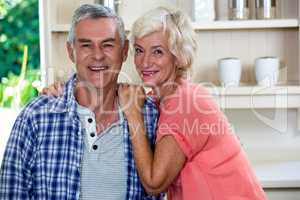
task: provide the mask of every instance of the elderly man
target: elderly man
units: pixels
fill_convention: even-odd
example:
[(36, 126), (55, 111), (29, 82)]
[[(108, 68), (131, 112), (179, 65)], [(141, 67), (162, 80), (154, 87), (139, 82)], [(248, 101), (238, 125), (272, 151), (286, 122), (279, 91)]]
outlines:
[[(17, 118), (7, 145), (0, 173), (0, 199), (6, 200), (47, 199), (94, 199), (112, 200), (127, 199), (161, 199), (161, 197), (148, 197), (142, 187), (136, 171), (128, 131), (128, 125), (118, 105), (117, 90), (117, 77), (123, 63), (127, 57), (128, 45), (125, 35), (124, 26), (122, 20), (108, 8), (98, 5), (82, 5), (74, 13), (68, 40), (67, 47), (69, 57), (76, 67), (76, 74), (69, 79), (64, 88), (63, 95), (57, 98), (46, 96), (41, 96), (29, 103)], [(154, 144), (154, 137), (157, 112), (155, 105), (151, 99), (147, 99), (144, 106), (146, 124), (148, 129), (149, 138)]]

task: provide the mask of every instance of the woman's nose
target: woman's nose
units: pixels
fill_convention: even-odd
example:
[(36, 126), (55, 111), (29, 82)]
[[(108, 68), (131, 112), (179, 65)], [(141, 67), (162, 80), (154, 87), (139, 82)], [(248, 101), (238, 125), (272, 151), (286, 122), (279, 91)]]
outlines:
[(147, 68), (151, 66), (152, 60), (150, 55), (145, 55), (142, 60), (142, 66), (143, 68)]

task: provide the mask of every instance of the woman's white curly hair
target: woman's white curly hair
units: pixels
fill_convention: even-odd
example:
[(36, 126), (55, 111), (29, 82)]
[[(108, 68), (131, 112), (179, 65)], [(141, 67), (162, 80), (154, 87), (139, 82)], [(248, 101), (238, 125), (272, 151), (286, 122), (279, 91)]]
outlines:
[(136, 20), (132, 27), (130, 39), (131, 43), (134, 44), (136, 39), (142, 38), (142, 37), (157, 31), (163, 31), (163, 33), (167, 35), (168, 41), (168, 47), (170, 51), (175, 57), (179, 66), (175, 66), (177, 67), (178, 76), (182, 77), (186, 72), (192, 65), (194, 61), (197, 48), (196, 35), (193, 28), (190, 20), (182, 11), (169, 8), (159, 7), (146, 13), (142, 16)]

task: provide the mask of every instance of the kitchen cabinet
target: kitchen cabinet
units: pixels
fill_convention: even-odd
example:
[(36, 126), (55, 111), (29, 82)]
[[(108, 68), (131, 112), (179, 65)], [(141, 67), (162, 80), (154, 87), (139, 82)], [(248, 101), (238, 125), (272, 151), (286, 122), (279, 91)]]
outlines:
[[(238, 108), (280, 108), (284, 107), (289, 108), (296, 108), (300, 99), (299, 86), (299, 43), (298, 0), (278, 1), (278, 11), (280, 18), (269, 20), (254, 20), (254, 1), (250, 1), (251, 20), (231, 21), (227, 19), (227, 13), (223, 11), (227, 8), (226, 1), (218, 1), (216, 4), (220, 13), (217, 20), (212, 22), (194, 22), (194, 26), (199, 36), (200, 51), (198, 52), (199, 58), (193, 69), (192, 78), (195, 82), (205, 82), (209, 85), (213, 86), (212, 91), (219, 101), (221, 107), (233, 109)], [(254, 64), (256, 57), (273, 56), (279, 57), (281, 62), (280, 77), (278, 85), (271, 88), (264, 88), (256, 86), (254, 70)], [(236, 57), (240, 59), (242, 63), (242, 75), (240, 87), (219, 88), (217, 64), (217, 60), (226, 57)], [(293, 103), (293, 97), (296, 102)]]
[[(300, 101), (299, 72), (299, 0), (277, 1), (280, 18), (269, 20), (255, 20), (253, 14), (254, 1), (250, 1), (251, 20), (235, 21), (227, 21), (226, 1), (215, 1), (219, 12), (218, 20), (211, 22), (195, 22), (194, 26), (198, 33), (200, 46), (198, 63), (194, 67), (191, 76), (194, 81), (203, 84), (207, 84), (221, 106), (227, 114), (241, 140), (241, 142), (251, 161), (255, 171), (270, 199), (299, 199), (300, 183), (300, 175), (299, 170), (300, 158), (297, 154), (300, 145), (299, 136), (299, 105)], [(280, 58), (281, 64), (279, 84), (273, 87), (258, 87), (255, 80), (254, 65), (255, 59), (264, 56), (275, 56)], [(238, 57), (242, 63), (242, 75), (240, 87), (223, 88), (219, 86), (217, 64), (217, 60), (225, 57)]]
[[(193, 25), (199, 36), (199, 42), (200, 46), (198, 59), (194, 66), (190, 76), (194, 82), (200, 82), (209, 86), (214, 86), (211, 90), (216, 97), (221, 107), (226, 108), (247, 108), (254, 107), (263, 108), (278, 107), (297, 108), (296, 102), (300, 100), (299, 79), (299, 42), (298, 38), (299, 34), (298, 9), (298, 0), (279, 1), (278, 6), (281, 9), (277, 9), (280, 14), (280, 18), (271, 20), (257, 20), (253, 19), (238, 21), (232, 21), (226, 20), (227, 13), (225, 12), (227, 5), (225, 0), (218, 0), (216, 3), (217, 10), (223, 10), (219, 12), (218, 20), (209, 22), (194, 22)], [(55, 0), (51, 1), (41, 1), (43, 13), (42, 40), (43, 44), (41, 49), (44, 51), (42, 57), (42, 67), (46, 73), (45, 82), (48, 84), (58, 79), (65, 79), (72, 71), (71, 64), (67, 57), (65, 49), (65, 43), (73, 10), (79, 5), (85, 3), (93, 3), (93, 0), (80, 0), (64, 1)], [(254, 72), (254, 63), (255, 59), (264, 56), (276, 56), (280, 58), (281, 64), (279, 85), (271, 88), (262, 88), (256, 87)], [(242, 62), (242, 73), (241, 86), (237, 88), (220, 88), (218, 79), (217, 60), (226, 57), (238, 57)], [(155, 1), (146, 6), (140, 3), (135, 3), (132, 1), (123, 1), (123, 8), (120, 12), (123, 17), (128, 31), (134, 18), (129, 15), (131, 7), (138, 6), (134, 10), (139, 10), (139, 13), (134, 15), (136, 17), (147, 9), (159, 5), (167, 5), (167, 3), (161, 3)], [(125, 65), (121, 78), (119, 79), (128, 81), (128, 73), (134, 71), (132, 67), (132, 60), (130, 59)], [(279, 99), (280, 103), (264, 103), (273, 101), (275, 99)], [(133, 82), (138, 80), (136, 73), (134, 73)], [(240, 98), (244, 99), (249, 96), (248, 101), (240, 101)], [(252, 104), (252, 100), (257, 102)], [(129, 9), (125, 12), (124, 8)], [(183, 3), (176, 3), (180, 5)]]
[[(300, 148), (300, 105), (299, 34), (299, 0), (277, 0), (279, 17), (271, 20), (255, 20), (253, 1), (249, 0), (251, 16), (249, 20), (237, 21), (227, 21), (227, 0), (215, 0), (216, 20), (207, 22), (193, 22), (200, 46), (197, 57), (189, 76), (194, 82), (205, 85), (211, 92), (232, 123), (250, 160), (270, 199), (275, 200), (279, 199), (292, 200), (300, 199), (300, 158), (299, 154)], [(45, 84), (51, 84), (55, 80), (65, 80), (74, 70), (67, 56), (65, 45), (72, 13), (80, 4), (95, 2), (92, 0), (40, 0), (41, 34), (41, 60)], [(281, 64), (279, 82), (275, 87), (257, 87), (254, 72), (254, 65), (255, 59), (263, 56), (275, 56), (280, 58)], [(217, 60), (226, 57), (238, 57), (242, 63), (242, 74), (240, 87), (221, 88), (218, 78)], [(155, 1), (123, 0), (120, 6), (120, 14), (124, 19), (127, 31), (138, 15), (151, 8), (160, 5), (167, 5), (169, 1)], [(119, 81), (136, 82), (140, 81), (134, 68), (132, 57), (130, 55), (120, 74)], [(177, 3), (177, 5), (184, 5), (184, 9), (190, 13), (192, 8), (191, 1), (169, 0), (170, 3)]]

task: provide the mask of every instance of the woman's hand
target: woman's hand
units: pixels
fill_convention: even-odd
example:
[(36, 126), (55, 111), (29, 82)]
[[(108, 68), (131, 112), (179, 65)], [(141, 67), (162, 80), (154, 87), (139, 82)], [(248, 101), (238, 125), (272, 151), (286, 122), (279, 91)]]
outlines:
[(141, 115), (144, 103), (146, 97), (144, 89), (142, 86), (125, 84), (124, 83), (119, 85), (118, 92), (119, 99), (120, 105), (125, 114), (127, 119), (129, 120), (133, 118), (136, 119), (136, 117), (140, 117)]
[(41, 94), (44, 94), (45, 95), (57, 97), (62, 96), (63, 92), (63, 88), (64, 84), (61, 82), (55, 82), (55, 83), (51, 85), (48, 87), (43, 88), (41, 92)]

